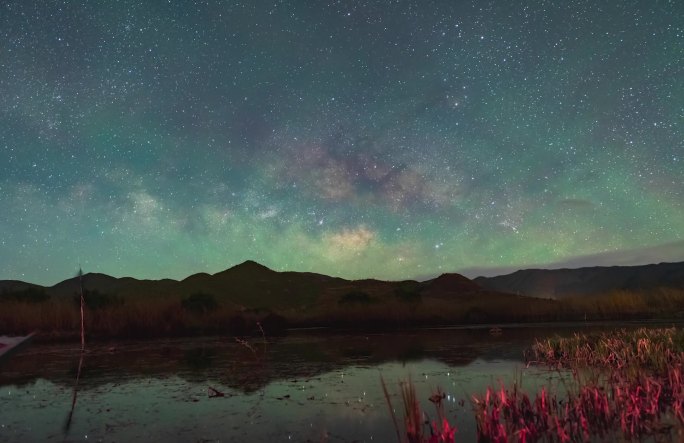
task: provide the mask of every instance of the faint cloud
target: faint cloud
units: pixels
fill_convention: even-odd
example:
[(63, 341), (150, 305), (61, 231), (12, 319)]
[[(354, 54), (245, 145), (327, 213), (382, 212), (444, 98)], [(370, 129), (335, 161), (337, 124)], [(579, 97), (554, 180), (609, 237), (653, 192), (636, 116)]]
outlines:
[(111, 167), (104, 170), (101, 174), (105, 181), (117, 186), (125, 187), (130, 189), (134, 187), (142, 187), (144, 182), (143, 176), (134, 174), (130, 169), (123, 167)]
[(229, 221), (233, 216), (232, 212), (227, 208), (223, 208), (215, 206), (205, 205), (201, 211), (201, 216), (205, 223), (212, 232), (220, 231), (225, 228)]
[(150, 194), (144, 191), (142, 191), (129, 193), (129, 197), (133, 205), (132, 208), (133, 213), (138, 214), (143, 217), (151, 217), (157, 214), (157, 213), (162, 207), (158, 200)]
[(80, 183), (73, 186), (70, 190), (69, 196), (72, 201), (80, 202), (84, 202), (90, 199), (93, 195), (95, 191), (95, 187), (91, 184), (85, 183)]
[(552, 265), (554, 268), (567, 267), (602, 266), (629, 265), (637, 265), (650, 264), (664, 262), (673, 262), (684, 261), (684, 240), (677, 241), (658, 245), (626, 250), (618, 250), (589, 255), (580, 256), (559, 262)]
[(85, 209), (86, 205), (90, 204), (96, 193), (96, 189), (93, 184), (83, 183), (79, 183), (70, 187), (68, 193), (57, 199), (57, 208), (62, 211), (70, 215), (76, 214), (80, 210), (82, 213)]
[(262, 220), (269, 219), (275, 217), (280, 213), (279, 209), (274, 206), (272, 206), (258, 213), (257, 217)]
[(589, 211), (594, 209), (595, 206), (590, 200), (569, 198), (558, 201), (558, 206), (563, 209), (573, 210), (580, 211)]
[(160, 235), (162, 230), (167, 229), (173, 224), (164, 210), (162, 203), (154, 196), (144, 190), (137, 190), (127, 194), (127, 204), (120, 213), (120, 223), (115, 224), (118, 230), (149, 234)]

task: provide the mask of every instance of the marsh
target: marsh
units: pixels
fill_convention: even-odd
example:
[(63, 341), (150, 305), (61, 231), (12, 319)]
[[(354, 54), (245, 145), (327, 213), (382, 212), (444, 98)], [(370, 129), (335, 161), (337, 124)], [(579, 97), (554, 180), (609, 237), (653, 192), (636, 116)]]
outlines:
[(552, 390), (562, 390), (566, 373), (525, 366), (522, 353), (537, 338), (589, 330), (610, 330), (615, 324), (594, 325), (568, 324), (559, 326), (506, 326), (494, 335), (489, 328), (426, 329), (391, 333), (355, 334), (330, 330), (292, 331), (283, 338), (255, 337), (237, 340), (233, 337), (190, 338), (147, 341), (120, 341), (91, 344), (86, 352), (78, 388), (78, 398), (71, 425), (67, 431), (64, 423), (70, 410), (79, 357), (77, 344), (35, 344), (12, 357), (0, 369), (0, 440), (5, 441), (245, 441), (393, 441), (396, 437), (388, 405), (382, 391), (380, 376), (386, 381), (394, 409), (402, 409), (399, 383), (412, 379), (424, 411), (434, 420), (434, 410), (428, 399), (439, 387), (445, 394), (444, 405), (447, 416), (458, 428), (457, 441), (476, 441), (472, 396), (484, 393), (488, 386), (517, 383), (532, 393), (542, 386)]

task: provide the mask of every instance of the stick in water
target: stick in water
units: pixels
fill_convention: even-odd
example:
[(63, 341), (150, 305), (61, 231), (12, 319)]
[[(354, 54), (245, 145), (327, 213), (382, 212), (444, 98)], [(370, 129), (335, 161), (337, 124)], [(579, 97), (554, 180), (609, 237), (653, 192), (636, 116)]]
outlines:
[(84, 320), (84, 299), (83, 280), (83, 276), (82, 269), (79, 265), (79, 272), (78, 272), (80, 291), (80, 308), (81, 330), (81, 351), (83, 352), (85, 349), (85, 343)]
[(80, 292), (80, 306), (81, 328), (81, 349), (76, 378), (73, 390), (71, 407), (64, 426), (65, 437), (70, 428), (76, 404), (78, 392), (78, 388), (83, 364), (85, 349), (84, 313), (84, 303), (83, 276), (82, 269), (79, 265), (79, 272), (78, 272)]

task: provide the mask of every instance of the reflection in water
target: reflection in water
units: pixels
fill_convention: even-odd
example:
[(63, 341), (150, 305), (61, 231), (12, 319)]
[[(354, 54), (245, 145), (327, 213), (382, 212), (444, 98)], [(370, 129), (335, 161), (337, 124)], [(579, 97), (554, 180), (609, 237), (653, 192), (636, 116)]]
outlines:
[[(531, 343), (532, 337), (549, 333), (538, 329), (517, 329), (492, 337), (487, 330), (439, 330), (363, 335), (315, 334), (298, 333), (269, 342), (266, 352), (256, 358), (250, 350), (229, 337), (141, 342), (120, 342), (91, 346), (86, 365), (80, 360), (77, 381), (79, 411), (67, 419), (70, 441), (104, 440), (111, 441), (196, 441), (200, 440), (253, 441), (390, 441), (396, 438), (380, 383), (380, 375), (386, 380), (395, 407), (401, 404), (398, 382), (412, 376), (420, 399), (425, 403), (438, 386), (444, 389), (446, 413), (458, 426), (457, 441), (474, 441), (475, 431), (469, 398), (472, 393), (483, 393), (487, 386), (511, 382), (518, 372), (525, 389), (533, 390), (537, 385), (556, 386), (560, 374), (525, 368), (521, 361), (523, 349)], [(70, 393), (73, 382), (73, 347), (62, 345), (34, 345), (7, 362), (0, 374), (0, 441), (62, 441), (60, 421), (76, 402), (76, 390)], [(210, 395), (209, 386), (223, 393), (223, 397)], [(254, 346), (263, 347), (258, 338)]]
[(85, 351), (86, 350), (82, 349), (80, 355), (73, 391), (71, 407), (68, 414), (64, 427), (64, 435), (67, 435), (71, 426), (71, 424), (77, 400), (78, 388), (82, 370)]
[[(109, 381), (113, 377), (120, 381), (146, 377), (164, 377), (174, 374), (190, 382), (202, 382), (209, 378), (219, 379), (230, 387), (246, 393), (259, 390), (274, 380), (301, 377), (310, 377), (354, 364), (377, 365), (390, 361), (409, 362), (432, 358), (453, 366), (464, 366), (477, 358), (521, 360), (523, 348), (529, 344), (531, 335), (528, 331), (519, 331), (505, 336), (493, 337), (486, 331), (452, 331), (438, 330), (394, 334), (390, 333), (369, 335), (293, 334), (287, 337), (273, 339), (267, 350), (256, 357), (250, 349), (228, 337), (200, 339), (159, 340), (152, 342), (118, 342), (92, 345), (88, 352), (88, 364), (81, 384), (87, 389)], [(69, 345), (35, 345), (7, 363), (0, 374), (0, 385), (12, 384), (20, 386), (43, 379), (62, 385), (72, 386), (75, 374), (69, 369), (73, 361), (74, 349)], [(261, 347), (260, 339), (255, 339), (255, 346)]]
[(217, 350), (214, 348), (209, 348), (202, 346), (198, 347), (198, 348), (186, 350), (183, 357), (183, 362), (190, 370), (204, 370), (210, 368), (212, 364), (212, 360), (216, 359)]

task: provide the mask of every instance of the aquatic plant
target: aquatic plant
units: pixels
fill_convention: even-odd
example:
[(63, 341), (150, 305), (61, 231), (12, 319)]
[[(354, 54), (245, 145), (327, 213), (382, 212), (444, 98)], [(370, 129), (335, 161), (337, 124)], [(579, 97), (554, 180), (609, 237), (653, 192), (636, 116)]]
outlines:
[[(477, 426), (478, 440), (484, 442), (528, 442), (542, 440), (563, 442), (588, 440), (592, 438), (621, 435), (627, 439), (657, 436), (673, 437), (672, 432), (684, 430), (684, 387), (682, 380), (684, 357), (682, 350), (682, 332), (674, 328), (623, 330), (591, 335), (577, 334), (569, 338), (555, 338), (535, 342), (527, 354), (530, 363), (568, 371), (572, 378), (565, 394), (550, 393), (544, 388), (532, 397), (520, 391), (516, 383), (510, 390), (503, 385), (495, 391), (489, 387), (483, 396), (473, 396)], [(589, 370), (593, 375), (585, 380), (581, 374)]]
[(589, 335), (576, 333), (571, 337), (555, 337), (542, 340), (536, 340), (525, 356), (529, 363), (544, 364), (548, 366), (569, 368), (578, 366), (597, 367), (610, 367), (616, 369), (641, 368), (656, 371), (665, 371), (671, 364), (682, 361), (684, 349), (684, 332), (673, 327), (652, 329), (644, 328), (629, 330), (623, 329), (615, 331)]
[(388, 405), (399, 443), (454, 443), (457, 428), (449, 423), (444, 412), (442, 401), (445, 397), (439, 388), (429, 399), (435, 406), (436, 412), (436, 419), (431, 421), (426, 413), (421, 408), (414, 385), (410, 377), (405, 381), (399, 382), (404, 413), (403, 419), (404, 427), (404, 433), (400, 429), (387, 387), (384, 378), (380, 377), (384, 395)]

